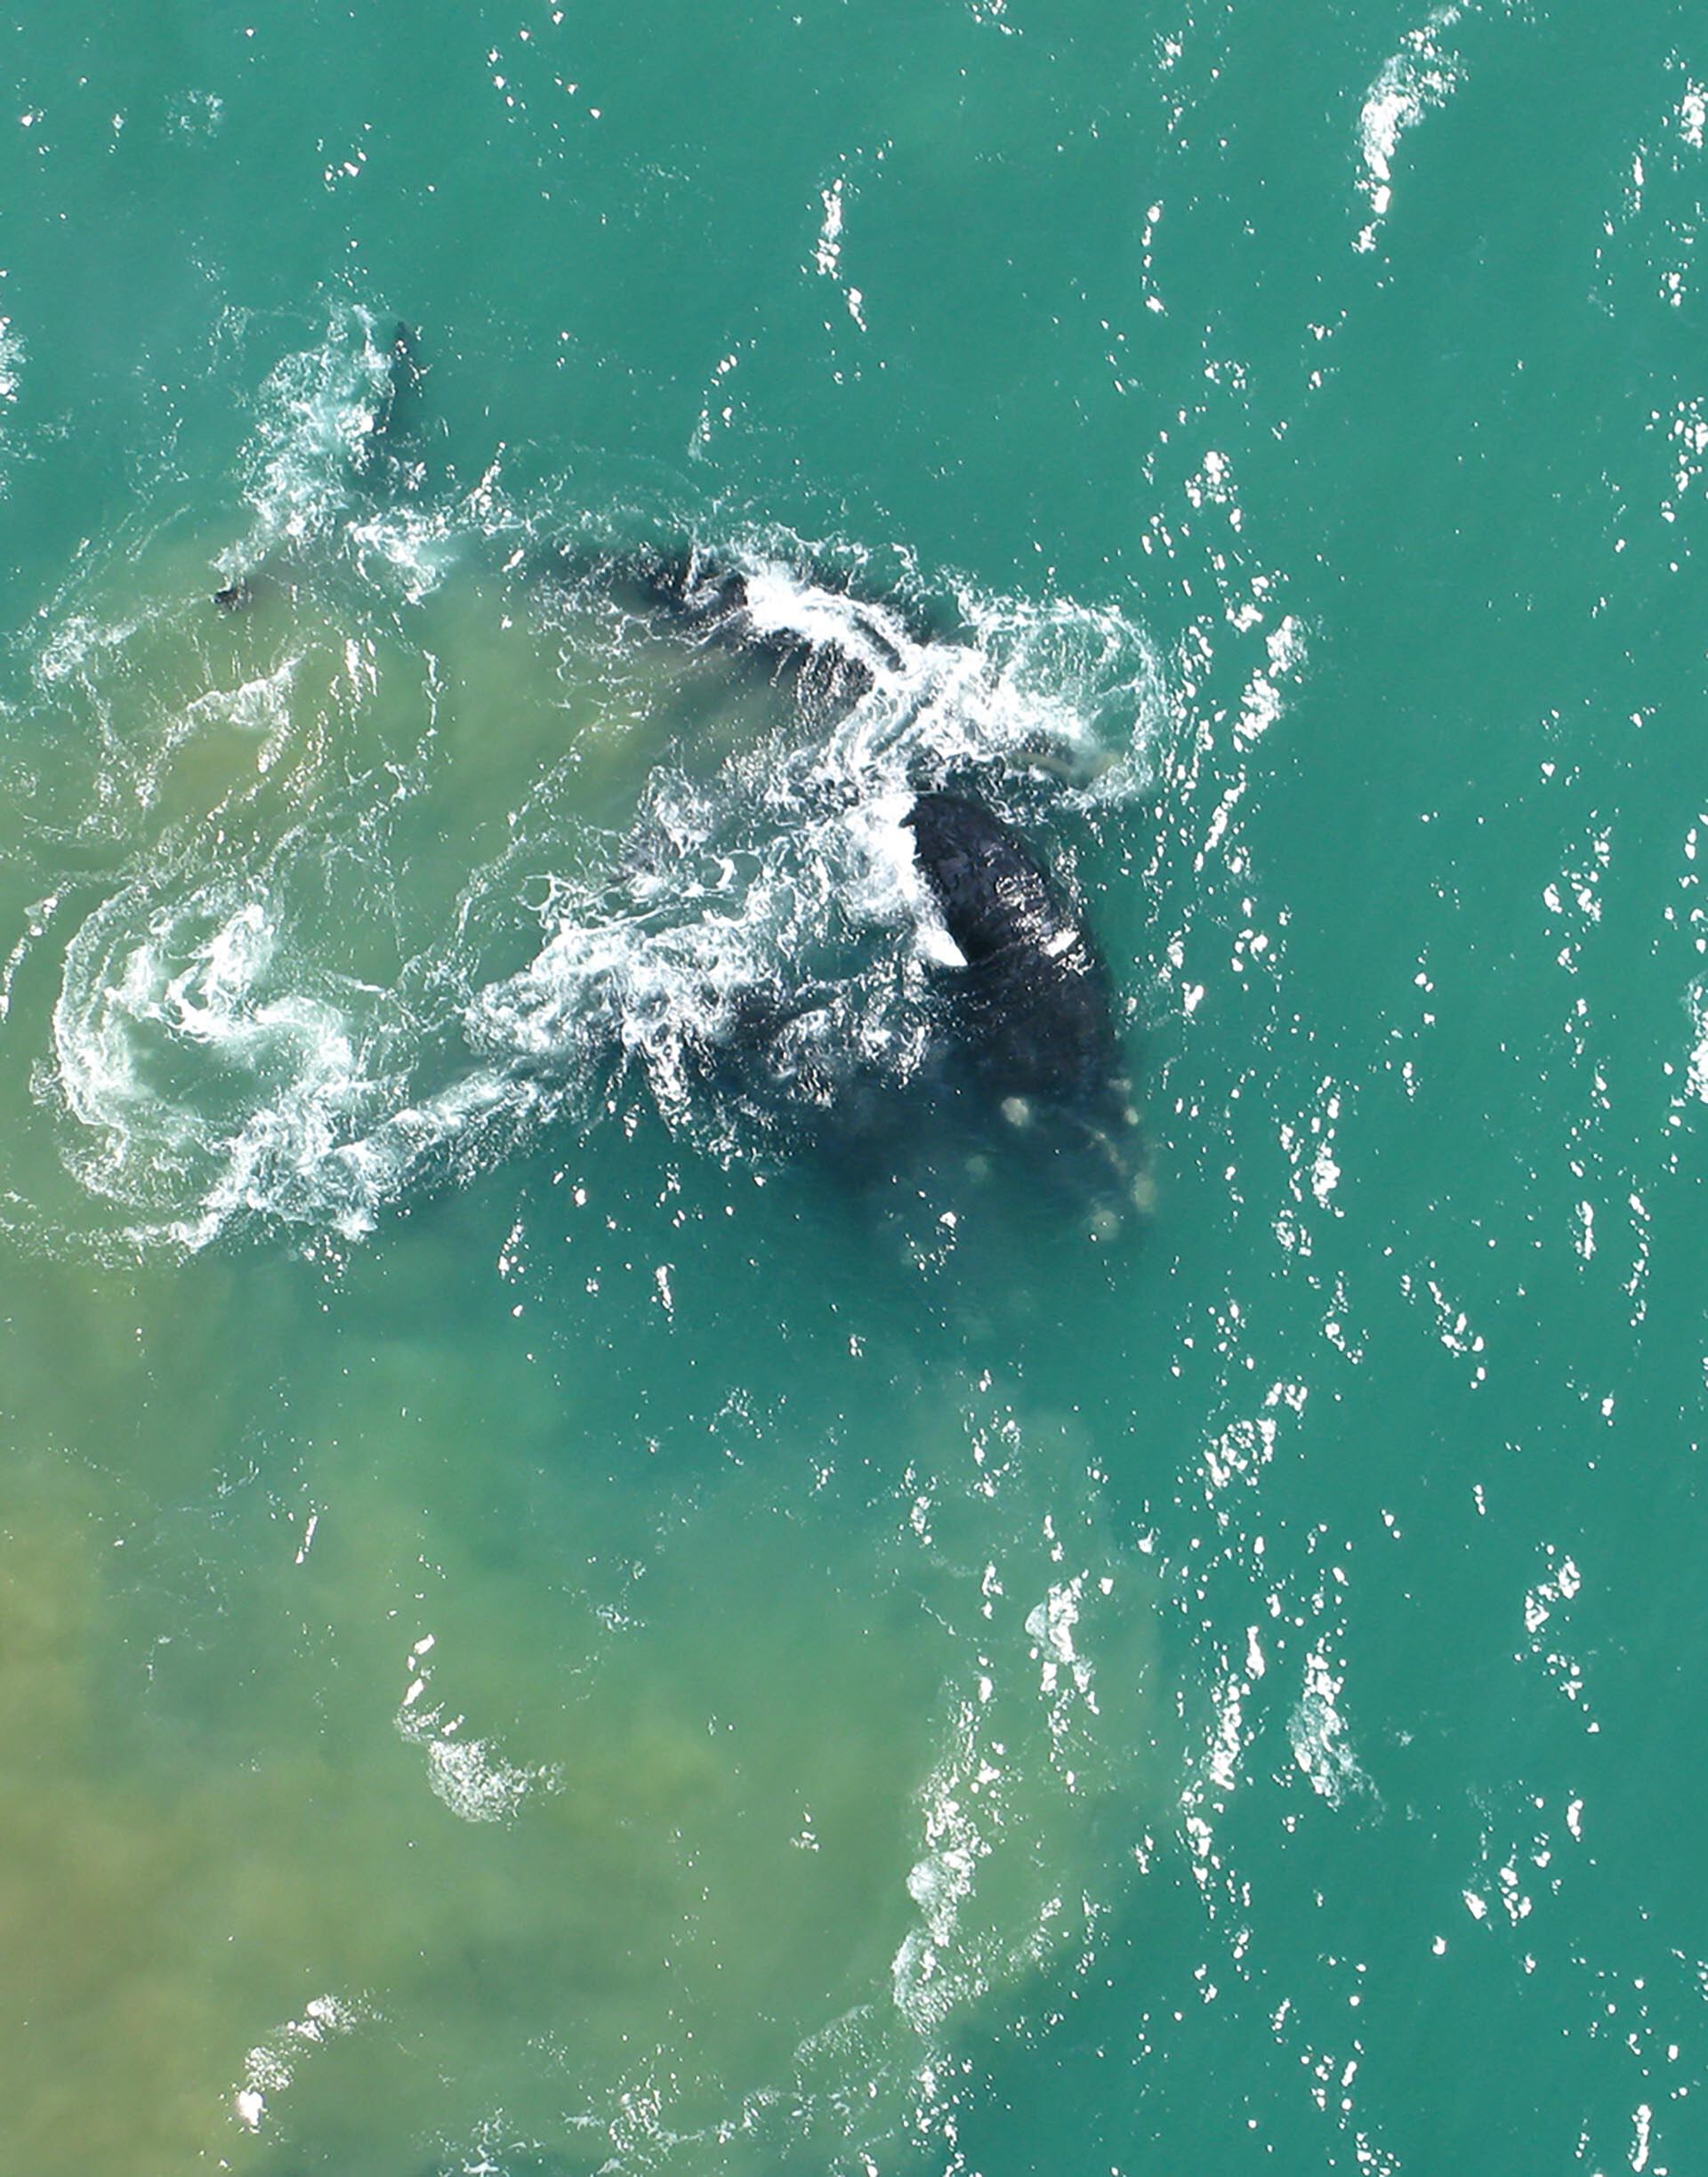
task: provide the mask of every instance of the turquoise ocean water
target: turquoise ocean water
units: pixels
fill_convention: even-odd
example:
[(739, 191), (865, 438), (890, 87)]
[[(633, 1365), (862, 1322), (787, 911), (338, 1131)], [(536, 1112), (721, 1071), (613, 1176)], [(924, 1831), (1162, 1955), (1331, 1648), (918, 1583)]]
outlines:
[[(1708, 29), (1699, 9), (986, 0), (734, 7), (171, 0), (138, 12), (28, 1), (5, 25), (0, 221), (0, 2173), (112, 2177), (808, 2177), (1690, 2172), (1708, 2166), (1708, 1758), (1701, 1731), (1708, 922), (1702, 535), (1708, 456)], [(930, 920), (897, 824), (913, 788), (972, 780), (1072, 882), (1114, 972), (1154, 1199), (1112, 1234), (1025, 1144), (805, 1127), (706, 1060), (756, 996), (829, 987), (836, 1033), (889, 1050), (929, 980)], [(742, 565), (777, 619), (867, 645), (870, 685), (833, 704), (669, 634), (587, 568), (660, 539)]]

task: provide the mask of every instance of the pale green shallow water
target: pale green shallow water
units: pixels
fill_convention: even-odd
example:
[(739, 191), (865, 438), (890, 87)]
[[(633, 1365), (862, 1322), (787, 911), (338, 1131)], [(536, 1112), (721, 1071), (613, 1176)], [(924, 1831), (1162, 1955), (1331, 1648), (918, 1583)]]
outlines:
[[(1708, 34), (1685, 8), (951, 6), (327, 7), (14, 12), (0, 112), (0, 2173), (42, 2177), (818, 2173), (1692, 2172), (1708, 2160), (1708, 1755), (1702, 1738), (1703, 1129), (1708, 1119), (1703, 590)], [(1151, 1221), (1101, 1247), (1024, 1162), (970, 1183), (951, 1143), (900, 1161), (815, 1154), (673, 1069), (684, 1014), (719, 976), (908, 945), (842, 818), (967, 760), (1071, 868), (1119, 983), (1156, 1186)], [(541, 588), (547, 541), (689, 533), (729, 551), (800, 539), (960, 625), (852, 722), (828, 722)], [(424, 368), (375, 439), (399, 317)]]

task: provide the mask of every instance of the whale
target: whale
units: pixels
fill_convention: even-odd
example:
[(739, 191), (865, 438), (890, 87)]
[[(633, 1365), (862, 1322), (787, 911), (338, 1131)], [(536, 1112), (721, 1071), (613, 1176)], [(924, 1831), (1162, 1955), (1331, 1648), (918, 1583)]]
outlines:
[(1076, 905), (1025, 840), (984, 803), (964, 794), (934, 791), (919, 794), (902, 822), (914, 835), (915, 861), (939, 907), (960, 962), (944, 969), (973, 1068), (999, 1096), (1091, 1108), (1104, 1100), (1120, 1073), (1110, 972)]
[(1148, 1184), (1137, 1164), (1137, 1121), (1122, 1052), (1113, 978), (1077, 903), (1027, 840), (983, 802), (965, 793), (933, 790), (918, 794), (903, 822), (913, 835), (916, 862), (959, 958), (934, 969), (945, 1017), (943, 1060), (964, 1097), (1017, 1133), (1091, 1204), (1094, 1236), (1111, 1237), (1129, 1207), (1148, 1207)]

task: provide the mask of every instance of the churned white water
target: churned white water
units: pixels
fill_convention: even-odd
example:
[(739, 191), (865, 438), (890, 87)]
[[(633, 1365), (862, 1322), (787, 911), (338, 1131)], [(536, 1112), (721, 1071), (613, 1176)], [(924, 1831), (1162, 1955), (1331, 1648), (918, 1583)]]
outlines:
[[(219, 556), (236, 608), (168, 593), (114, 621), (93, 598), (69, 604), (40, 648), (44, 689), (74, 716), (109, 722), (93, 787), (119, 831), (114, 884), (62, 938), (64, 966), (37, 1092), (60, 1109), (62, 1154), (82, 1183), (115, 1204), (133, 1239), (200, 1247), (239, 1219), (358, 1237), (431, 1167), (467, 1176), (552, 1123), (590, 1123), (629, 1073), (670, 1123), (714, 1153), (760, 1162), (777, 1152), (769, 1124), (721, 1092), (706, 1062), (754, 1017), (818, 996), (798, 1031), (802, 1062), (905, 1078), (922, 1045), (922, 962), (954, 957), (900, 828), (913, 791), (970, 765), (1020, 810), (1086, 809), (1131, 794), (1148, 778), (1164, 715), (1161, 665), (1141, 629), (1109, 609), (992, 599), (899, 568), (895, 602), (844, 585), (858, 558), (736, 530), (702, 544), (744, 575), (754, 649), (785, 639), (851, 662), (865, 685), (831, 712), (632, 611), (611, 611), (595, 553), (550, 506), (511, 506), (494, 485), (431, 497), (393, 427), (397, 367), (370, 310), (338, 310), (323, 345), (282, 359), (262, 388), (244, 474), (252, 526)], [(540, 756), (498, 821), (467, 825), (458, 782), (479, 751), (440, 719), (453, 645), (507, 636), (526, 647)], [(170, 649), (177, 688), (138, 729), (125, 691)], [(410, 845), (417, 821), (431, 824), (436, 898)], [(745, 730), (724, 742), (708, 718), (733, 702)], [(914, 626), (926, 605), (948, 623), (939, 636)], [(353, 761), (359, 736), (383, 754)]]

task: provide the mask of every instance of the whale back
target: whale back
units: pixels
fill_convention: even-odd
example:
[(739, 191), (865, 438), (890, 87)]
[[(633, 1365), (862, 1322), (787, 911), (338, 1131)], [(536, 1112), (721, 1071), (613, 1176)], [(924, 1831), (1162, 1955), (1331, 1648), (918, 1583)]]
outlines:
[(950, 934), (969, 966), (977, 966), (1013, 949), (1061, 960), (1090, 948), (1075, 911), (1026, 843), (984, 805), (962, 795), (932, 791), (917, 796), (906, 822), (914, 834), (915, 858), (940, 907)]
[(915, 859), (966, 965), (945, 971), (944, 981), (959, 1015), (958, 1044), (971, 1071), (998, 1098), (1021, 1097), (1089, 1112), (1115, 1098), (1120, 1068), (1111, 980), (1075, 905), (1028, 844), (985, 805), (963, 795), (934, 791), (918, 795), (906, 822), (914, 835)]

